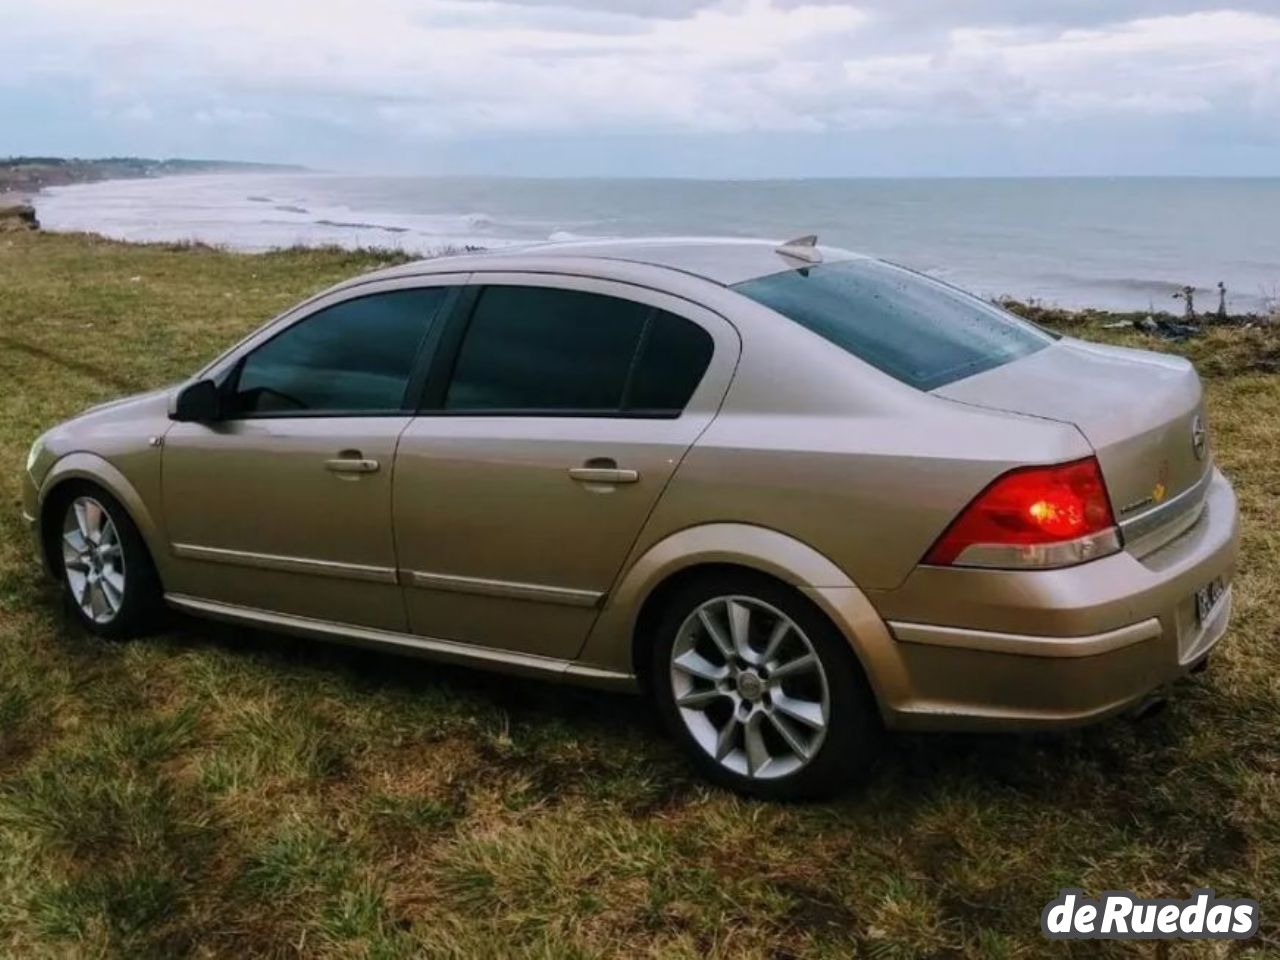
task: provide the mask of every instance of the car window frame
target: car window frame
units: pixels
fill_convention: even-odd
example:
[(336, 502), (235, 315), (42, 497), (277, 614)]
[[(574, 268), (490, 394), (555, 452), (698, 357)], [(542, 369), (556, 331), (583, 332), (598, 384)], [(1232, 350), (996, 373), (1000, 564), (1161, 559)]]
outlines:
[[(409, 277), (396, 281), (384, 281), (356, 285), (305, 302), (245, 340), (219, 364), (213, 378), (218, 385), (229, 423), (258, 420), (395, 417), (412, 416), (431, 367), (431, 361), (441, 337), (466, 289), (467, 274)], [(243, 412), (234, 410), (233, 401), (244, 365), (253, 354), (289, 331), (332, 308), (363, 299), (394, 293), (445, 288), (445, 295), (434, 313), (425, 319), (426, 332), (410, 367), (409, 376), (398, 407), (377, 409), (294, 410)]]
[[(709, 385), (714, 392), (713, 373), (728, 347), (726, 329), (719, 332), (703, 320), (689, 314), (697, 310), (718, 318), (737, 340), (736, 330), (704, 306), (687, 301), (669, 292), (619, 281), (581, 275), (523, 272), (474, 273), (442, 331), (416, 411), (417, 416), (547, 419), (674, 420), (706, 408), (696, 403)], [(527, 408), (451, 409), (444, 407), (463, 344), (484, 290), (498, 286), (535, 287), (587, 293), (641, 304), (649, 310), (633, 353), (618, 407), (607, 408)], [(700, 328), (711, 340), (712, 354), (688, 400), (679, 411), (626, 409), (625, 404), (655, 316), (663, 311)], [(717, 398), (716, 406), (726, 390), (730, 378), (726, 378)], [(737, 349), (731, 359), (736, 368)]]

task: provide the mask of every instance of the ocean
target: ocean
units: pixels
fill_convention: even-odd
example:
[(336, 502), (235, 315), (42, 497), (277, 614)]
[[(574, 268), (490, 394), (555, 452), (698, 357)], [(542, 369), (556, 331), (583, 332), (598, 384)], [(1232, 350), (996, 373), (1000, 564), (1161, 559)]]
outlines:
[(253, 252), (293, 244), (387, 247), (423, 253), (469, 245), (487, 247), (562, 239), (664, 235), (792, 237), (816, 232), (822, 241), (889, 259), (931, 273), (986, 297), (1012, 296), (1070, 308), (1182, 310), (1172, 295), (1185, 284), (1195, 286), (1200, 309), (1216, 309), (1218, 281), (1225, 283), (1232, 312), (1271, 310), (1280, 296), (1280, 179), (1168, 178), (1060, 179), (837, 179), (734, 181), (654, 179), (546, 179), (364, 176), (329, 174), (222, 174), (116, 181), (52, 188), (35, 199), (39, 218), (47, 230), (85, 230), (131, 241), (199, 241)]

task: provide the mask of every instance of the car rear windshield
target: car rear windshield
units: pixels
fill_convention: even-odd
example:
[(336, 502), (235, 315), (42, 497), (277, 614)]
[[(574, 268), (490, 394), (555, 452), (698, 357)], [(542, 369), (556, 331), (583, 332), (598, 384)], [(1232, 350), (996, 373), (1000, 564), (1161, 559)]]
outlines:
[(866, 259), (820, 265), (761, 277), (735, 285), (733, 289), (809, 329), (889, 375), (925, 392), (1028, 355), (1054, 342), (1052, 336), (986, 302), (926, 276), (881, 261)]

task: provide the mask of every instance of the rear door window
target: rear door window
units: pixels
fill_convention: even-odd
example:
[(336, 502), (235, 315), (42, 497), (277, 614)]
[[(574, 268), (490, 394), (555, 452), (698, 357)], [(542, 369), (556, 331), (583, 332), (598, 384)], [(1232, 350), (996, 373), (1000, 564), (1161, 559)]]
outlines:
[(482, 289), (460, 346), (444, 401), (446, 411), (527, 415), (674, 416), (683, 410), (709, 364), (713, 347), (711, 335), (692, 322), (635, 301), (578, 290), (501, 285)]
[(655, 311), (642, 345), (626, 396), (625, 408), (630, 412), (660, 415), (674, 415), (682, 411), (701, 381), (712, 357), (714, 347), (711, 335), (698, 324), (662, 311)]
[(833, 263), (761, 277), (735, 285), (734, 290), (778, 312), (898, 380), (925, 392), (1036, 352), (1054, 341), (1049, 334), (986, 302), (933, 279), (881, 261), (866, 259)]
[(533, 287), (494, 286), (483, 289), (463, 339), (444, 404), (448, 410), (495, 412), (533, 412), (544, 411), (611, 412), (619, 410), (625, 385), (650, 309), (642, 304), (580, 291)]

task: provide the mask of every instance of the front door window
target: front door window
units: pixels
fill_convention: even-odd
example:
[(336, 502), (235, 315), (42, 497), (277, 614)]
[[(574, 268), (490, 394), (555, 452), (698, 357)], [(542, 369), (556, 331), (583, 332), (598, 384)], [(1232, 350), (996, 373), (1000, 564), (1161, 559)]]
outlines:
[(243, 359), (230, 400), (234, 417), (398, 413), (405, 408), (407, 385), (431, 321), (445, 298), (446, 288), (393, 291), (349, 300), (321, 310), (293, 325)]

